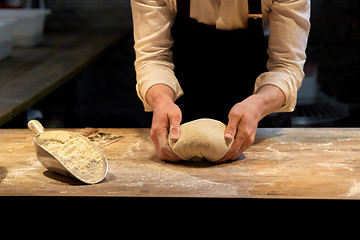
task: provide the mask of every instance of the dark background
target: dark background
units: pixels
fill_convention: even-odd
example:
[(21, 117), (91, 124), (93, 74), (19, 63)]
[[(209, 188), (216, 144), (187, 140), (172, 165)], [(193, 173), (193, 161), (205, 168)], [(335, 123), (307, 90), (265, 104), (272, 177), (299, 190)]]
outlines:
[[(46, 24), (46, 32), (59, 31), (80, 28), (96, 28), (123, 29), (124, 33), (123, 39), (109, 49), (94, 63), (80, 74), (53, 93), (35, 105), (34, 109), (41, 110), (44, 116), (41, 120), (46, 127), (151, 127), (151, 113), (145, 113), (141, 102), (136, 95), (135, 86), (134, 56), (130, 4), (128, 0), (52, 0), (47, 2), (48, 7), (52, 9), (52, 13), (48, 18)], [(360, 76), (360, 1), (354, 0), (337, 1), (333, 0), (313, 0), (311, 14), (311, 30), (307, 50), (308, 62), (318, 64), (318, 82), (321, 91), (349, 107), (349, 114), (346, 118), (320, 126), (343, 127), (360, 127)], [(26, 128), (26, 112), (24, 112), (2, 128)]]

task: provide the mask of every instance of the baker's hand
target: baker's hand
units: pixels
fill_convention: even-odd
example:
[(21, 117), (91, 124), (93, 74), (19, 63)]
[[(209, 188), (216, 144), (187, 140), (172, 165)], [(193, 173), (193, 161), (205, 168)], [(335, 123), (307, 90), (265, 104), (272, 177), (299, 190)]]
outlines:
[(252, 95), (241, 102), (234, 105), (229, 114), (229, 121), (224, 134), (226, 142), (235, 139), (228, 153), (217, 162), (222, 162), (228, 160), (235, 160), (247, 148), (254, 143), (257, 127), (260, 120), (271, 113), (277, 110), (285, 104), (286, 97), (280, 89), (273, 85), (265, 85), (260, 88), (256, 94)]
[(174, 103), (174, 93), (172, 89), (166, 85), (162, 84), (155, 84), (147, 91), (146, 95), (146, 99), (149, 104), (153, 109), (153, 117), (151, 129), (151, 134), (150, 134), (155, 146), (157, 155), (163, 160), (176, 161), (181, 160), (177, 155), (173, 153), (169, 145), (168, 140), (168, 133), (173, 141), (177, 141), (180, 136), (180, 123), (182, 119), (181, 109)]
[(243, 153), (245, 149), (252, 145), (254, 142), (258, 123), (261, 119), (261, 115), (255, 101), (252, 97), (250, 97), (241, 102), (234, 105), (229, 114), (229, 121), (227, 127), (225, 131), (225, 140), (230, 142), (233, 138), (234, 141), (230, 149), (226, 155), (216, 162), (222, 162), (228, 160), (234, 160)]
[(182, 117), (180, 108), (173, 102), (169, 101), (170, 102), (165, 102), (156, 106), (153, 111), (153, 117), (150, 135), (154, 143), (158, 157), (163, 160), (176, 161), (182, 160), (176, 154), (172, 152), (168, 142), (168, 133), (172, 141), (177, 141), (180, 135), (180, 124)]

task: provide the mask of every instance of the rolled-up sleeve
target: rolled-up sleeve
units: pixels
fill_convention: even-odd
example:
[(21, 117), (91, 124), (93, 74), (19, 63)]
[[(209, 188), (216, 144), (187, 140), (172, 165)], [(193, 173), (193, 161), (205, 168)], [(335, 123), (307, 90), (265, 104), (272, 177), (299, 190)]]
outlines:
[(171, 34), (171, 24), (174, 19), (175, 13), (164, 0), (131, 0), (132, 14), (133, 18), (134, 36), (135, 43), (134, 47), (136, 55), (135, 67), (137, 83), (136, 86), (137, 93), (144, 105), (145, 111), (152, 111), (152, 109), (145, 99), (146, 93), (150, 87), (156, 84), (164, 84), (168, 86), (174, 91), (176, 99), (181, 96), (183, 92), (174, 74), (174, 67), (171, 48), (173, 44), (173, 40)]
[(284, 106), (276, 112), (289, 112), (295, 109), (297, 97), (297, 92), (301, 85), (304, 74), (303, 69), (306, 58), (305, 52), (310, 28), (310, 0), (279, 0), (273, 2), (268, 10), (269, 18), (270, 31), (268, 52), (269, 58), (267, 65), (269, 71), (262, 74), (256, 79), (254, 94), (263, 86), (268, 84), (276, 86), (282, 90), (286, 98)]

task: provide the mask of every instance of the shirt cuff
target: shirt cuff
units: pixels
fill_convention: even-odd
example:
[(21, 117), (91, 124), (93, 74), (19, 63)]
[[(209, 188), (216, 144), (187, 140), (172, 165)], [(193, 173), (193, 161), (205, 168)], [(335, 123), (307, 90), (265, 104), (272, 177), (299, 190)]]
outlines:
[[(256, 94), (261, 87), (265, 85), (273, 85), (278, 87), (284, 94), (286, 98), (285, 104), (279, 109), (275, 112), (290, 112), (294, 111), (297, 101), (297, 91), (301, 84), (301, 80), (299, 84), (298, 81), (297, 81), (290, 78), (288, 73), (280, 72), (273, 72), (269, 71), (271, 72), (266, 72), (262, 74), (257, 78), (255, 83), (254, 94)], [(296, 78), (294, 79), (298, 79), (300, 78)]]
[(148, 90), (154, 85), (158, 84), (162, 84), (166, 85), (171, 88), (174, 92), (175, 96), (175, 100), (182, 96), (183, 92), (179, 83), (172, 70), (166, 67), (150, 67), (151, 70), (143, 73), (142, 76), (137, 76), (138, 80), (136, 86), (136, 90), (139, 97), (142, 101), (144, 106), (145, 111), (149, 112), (153, 111), (152, 107), (148, 104), (145, 97)]

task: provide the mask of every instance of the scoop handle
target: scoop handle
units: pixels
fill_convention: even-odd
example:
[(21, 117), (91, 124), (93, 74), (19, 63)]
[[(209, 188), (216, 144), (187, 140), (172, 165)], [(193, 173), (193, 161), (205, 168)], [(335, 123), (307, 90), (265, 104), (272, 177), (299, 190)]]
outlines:
[(30, 120), (28, 123), (28, 128), (34, 132), (34, 133), (39, 134), (44, 132), (44, 128), (40, 122), (36, 120)]

